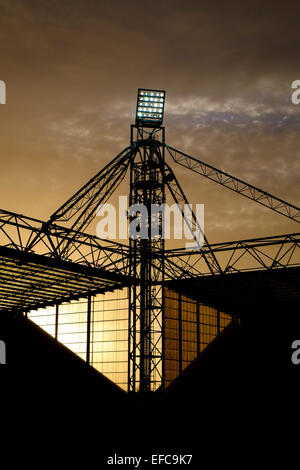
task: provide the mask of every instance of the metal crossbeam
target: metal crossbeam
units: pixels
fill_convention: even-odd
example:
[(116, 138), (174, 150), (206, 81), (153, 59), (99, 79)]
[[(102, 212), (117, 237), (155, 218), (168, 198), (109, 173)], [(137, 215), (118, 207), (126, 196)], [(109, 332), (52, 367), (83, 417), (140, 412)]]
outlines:
[(300, 223), (300, 208), (285, 201), (229, 174), (182, 152), (170, 146), (166, 145), (166, 149), (167, 149), (174, 162), (206, 178), (258, 203), (296, 222)]
[[(184, 215), (182, 208), (183, 205), (189, 205), (188, 201), (174, 173), (170, 167), (165, 162), (166, 172), (166, 184), (175, 202), (181, 207), (182, 215), (192, 234), (194, 238), (197, 247), (198, 241), (194, 234), (200, 232), (202, 233), (204, 240), (206, 244), (206, 251), (202, 253), (202, 255), (211, 273), (211, 274), (222, 273), (222, 270), (214, 252), (210, 249), (210, 245), (208, 241), (206, 236), (204, 235), (202, 227), (199, 227), (199, 223), (192, 209), (190, 209), (190, 213), (191, 217), (187, 220)], [(186, 265), (186, 269), (190, 266)]]
[[(63, 223), (69, 223), (74, 238), (77, 238), (77, 232), (83, 232), (95, 217), (97, 209), (100, 205), (105, 203), (122, 182), (126, 175), (131, 156), (136, 150), (134, 145), (126, 148), (99, 172), (74, 195), (53, 214), (45, 225), (46, 229), (51, 229), (54, 223), (58, 222)], [(65, 239), (61, 239), (58, 247), (60, 254), (67, 253), (72, 250), (73, 238), (68, 237)]]
[[(56, 211), (50, 216), (49, 223), (60, 222), (67, 222), (72, 221), (72, 225), (71, 228), (80, 230), (79, 225), (83, 228), (83, 223), (85, 224), (90, 221), (90, 217), (93, 217), (93, 210), (95, 207), (95, 202), (99, 202), (101, 198), (106, 200), (110, 193), (110, 185), (113, 179), (115, 185), (120, 177), (124, 178), (123, 171), (127, 170), (129, 162), (129, 158), (135, 146), (129, 146), (124, 149), (82, 187), (67, 201)], [(120, 184), (121, 180), (117, 183)], [(121, 174), (119, 172), (121, 168)]]
[[(211, 274), (207, 267), (204, 257), (208, 253), (212, 252), (217, 255), (223, 274), (248, 271), (271, 270), (290, 267), (300, 266), (300, 233), (294, 233), (277, 236), (233, 241), (211, 244), (208, 248), (205, 244), (202, 249), (191, 253), (184, 249), (174, 249), (165, 251), (165, 263), (166, 273), (171, 272), (169, 279), (176, 278), (192, 278), (204, 276)], [(188, 266), (184, 269), (184, 259), (187, 259)]]
[[(91, 235), (53, 224), (49, 226), (44, 221), (2, 210), (0, 210), (0, 246), (13, 248), (18, 252), (25, 253), (34, 253), (60, 260), (70, 261), (90, 267), (107, 269), (107, 271), (119, 273), (125, 275), (129, 275), (129, 250), (128, 246), (116, 242), (103, 240)], [(67, 241), (69, 245), (68, 252), (60, 251), (61, 241)]]

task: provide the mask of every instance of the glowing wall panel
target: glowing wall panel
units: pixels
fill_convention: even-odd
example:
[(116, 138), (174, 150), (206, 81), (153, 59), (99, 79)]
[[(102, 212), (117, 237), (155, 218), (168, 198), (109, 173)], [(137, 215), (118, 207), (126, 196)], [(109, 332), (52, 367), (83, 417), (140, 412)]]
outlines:
[(211, 307), (206, 306), (194, 300), (165, 288), (164, 330), (164, 356), (165, 386), (169, 385), (189, 363), (193, 361), (206, 347), (231, 321), (231, 316), (217, 310)]

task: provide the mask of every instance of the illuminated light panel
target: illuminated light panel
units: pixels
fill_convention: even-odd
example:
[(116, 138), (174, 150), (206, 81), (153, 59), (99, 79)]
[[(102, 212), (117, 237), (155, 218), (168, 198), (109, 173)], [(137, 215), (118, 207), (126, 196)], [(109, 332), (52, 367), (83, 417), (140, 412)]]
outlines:
[(161, 90), (142, 89), (138, 89), (137, 105), (136, 112), (136, 124), (140, 126), (149, 127), (158, 127), (162, 124), (163, 120), (165, 99), (165, 91)]

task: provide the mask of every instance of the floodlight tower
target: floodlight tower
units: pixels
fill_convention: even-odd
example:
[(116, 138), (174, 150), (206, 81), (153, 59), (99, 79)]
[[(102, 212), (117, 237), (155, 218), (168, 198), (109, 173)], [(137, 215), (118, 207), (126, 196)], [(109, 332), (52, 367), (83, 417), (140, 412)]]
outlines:
[[(154, 222), (151, 212), (152, 204), (165, 204), (164, 154), (165, 130), (162, 126), (165, 100), (165, 90), (138, 89), (135, 125), (131, 125), (131, 145), (136, 148), (130, 163), (130, 185), (129, 206), (136, 208), (141, 217), (141, 211), (146, 209), (148, 215), (146, 227), (147, 236), (129, 237), (130, 249), (130, 276), (136, 280), (136, 284), (130, 288), (129, 299), (129, 340), (128, 373), (128, 391), (135, 391), (146, 392), (153, 391), (163, 384), (163, 318), (164, 296), (163, 284), (164, 278), (164, 239), (162, 233), (162, 217), (158, 214)], [(152, 225), (156, 227), (155, 234), (151, 229)]]

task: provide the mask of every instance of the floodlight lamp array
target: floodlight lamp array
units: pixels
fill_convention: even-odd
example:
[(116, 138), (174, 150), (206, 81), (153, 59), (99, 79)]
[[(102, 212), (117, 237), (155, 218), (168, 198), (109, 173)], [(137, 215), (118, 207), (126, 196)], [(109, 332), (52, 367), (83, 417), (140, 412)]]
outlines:
[(141, 126), (150, 127), (157, 127), (161, 125), (163, 121), (164, 108), (165, 102), (165, 91), (161, 90), (139, 89), (138, 92), (136, 114), (136, 124)]

